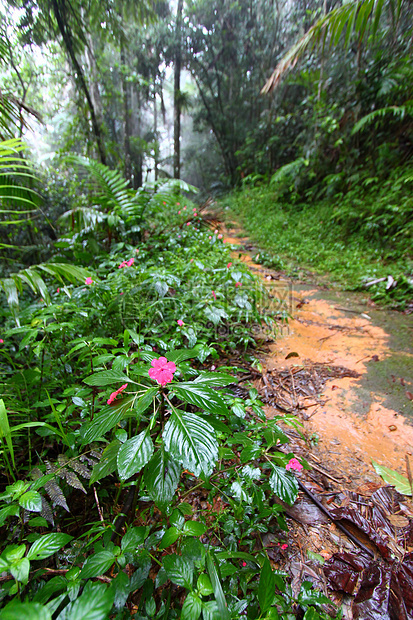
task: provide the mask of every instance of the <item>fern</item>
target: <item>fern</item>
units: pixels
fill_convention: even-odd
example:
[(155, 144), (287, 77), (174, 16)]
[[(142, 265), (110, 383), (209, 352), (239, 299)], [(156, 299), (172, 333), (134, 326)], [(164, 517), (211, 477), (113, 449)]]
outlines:
[(393, 115), (394, 117), (398, 117), (402, 120), (407, 115), (413, 115), (413, 100), (409, 100), (402, 106), (388, 106), (372, 112), (360, 119), (355, 125), (352, 130), (352, 135), (363, 130), (374, 122), (383, 120), (385, 118), (389, 115)]

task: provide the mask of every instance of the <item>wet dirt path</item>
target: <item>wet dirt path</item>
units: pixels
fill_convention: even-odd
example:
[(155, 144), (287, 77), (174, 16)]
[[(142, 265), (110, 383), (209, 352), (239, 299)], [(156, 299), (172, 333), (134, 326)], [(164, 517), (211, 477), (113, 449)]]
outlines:
[[(323, 290), (319, 287), (293, 283), (292, 288), (292, 315), (287, 328), (282, 329), (275, 342), (269, 345), (269, 352), (260, 358), (266, 370), (280, 372), (289, 368), (292, 372), (305, 365), (324, 364), (343, 367), (358, 373), (358, 377), (336, 377), (328, 380), (321, 396), (322, 403), (304, 412), (304, 427), (307, 435), (318, 439), (316, 453), (320, 462), (345, 472), (352, 482), (374, 482), (379, 480), (371, 463), (371, 459), (406, 475), (405, 455), (413, 452), (413, 317), (390, 311), (376, 309), (367, 303), (366, 299), (355, 294)], [(234, 256), (239, 257), (266, 281), (283, 280), (282, 276), (260, 265), (254, 264), (246, 251), (234, 252)], [(242, 248), (249, 240), (227, 235), (226, 241)], [(269, 410), (269, 414), (281, 412)], [(286, 359), (289, 354), (295, 355)]]

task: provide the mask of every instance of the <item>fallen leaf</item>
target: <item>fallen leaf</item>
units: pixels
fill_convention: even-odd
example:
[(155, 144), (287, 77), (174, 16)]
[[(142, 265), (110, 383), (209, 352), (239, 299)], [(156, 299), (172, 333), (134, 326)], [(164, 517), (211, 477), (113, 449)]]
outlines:
[(296, 352), (290, 352), (285, 358), (285, 359), (289, 359), (295, 357), (300, 357), (298, 353)]
[(408, 518), (398, 515), (390, 515), (389, 514), (388, 519), (394, 527), (396, 527), (403, 528), (408, 526), (410, 522)]
[(410, 391), (406, 391), (406, 395), (409, 400), (413, 400), (413, 395)]

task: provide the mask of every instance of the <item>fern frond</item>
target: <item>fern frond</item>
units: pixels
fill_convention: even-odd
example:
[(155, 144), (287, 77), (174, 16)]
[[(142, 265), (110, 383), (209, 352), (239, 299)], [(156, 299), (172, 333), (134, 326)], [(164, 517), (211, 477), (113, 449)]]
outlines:
[(357, 122), (353, 128), (351, 134), (353, 135), (358, 132), (363, 130), (369, 125), (376, 121), (380, 121), (381, 120), (389, 115), (392, 115), (401, 119), (402, 119), (407, 115), (413, 115), (413, 100), (409, 100), (402, 106), (388, 106), (372, 112), (366, 115)]

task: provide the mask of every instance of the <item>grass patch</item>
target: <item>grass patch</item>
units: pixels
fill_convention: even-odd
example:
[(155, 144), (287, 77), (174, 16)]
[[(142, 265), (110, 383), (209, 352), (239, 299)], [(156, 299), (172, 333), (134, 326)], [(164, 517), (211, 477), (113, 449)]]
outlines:
[(263, 262), (273, 268), (285, 270), (290, 277), (294, 277), (300, 268), (308, 269), (317, 274), (326, 274), (331, 283), (348, 290), (363, 290), (365, 282), (391, 275), (398, 284), (391, 291), (386, 291), (386, 282), (379, 283), (369, 290), (374, 300), (402, 309), (406, 306), (413, 296), (413, 286), (409, 278), (413, 270), (413, 260), (407, 256), (405, 246), (398, 248), (397, 243), (391, 247), (381, 245), (380, 241), (367, 240), (362, 229), (352, 233), (348, 231), (348, 225), (343, 221), (337, 221), (335, 214), (336, 208), (332, 202), (327, 200), (309, 204), (290, 204), (279, 200), (273, 189), (266, 187), (255, 187), (231, 194), (222, 201), (222, 205), (234, 217), (238, 220), (244, 229), (265, 252)]

